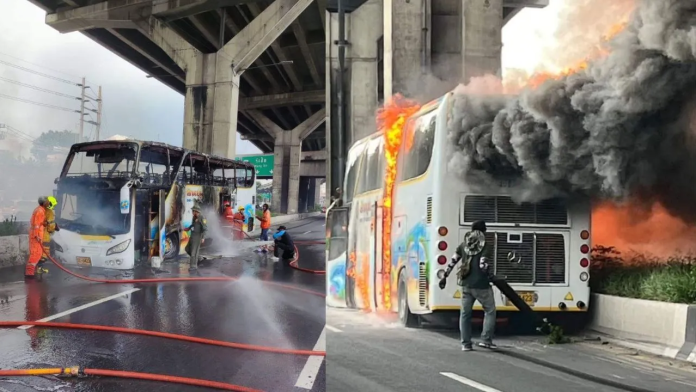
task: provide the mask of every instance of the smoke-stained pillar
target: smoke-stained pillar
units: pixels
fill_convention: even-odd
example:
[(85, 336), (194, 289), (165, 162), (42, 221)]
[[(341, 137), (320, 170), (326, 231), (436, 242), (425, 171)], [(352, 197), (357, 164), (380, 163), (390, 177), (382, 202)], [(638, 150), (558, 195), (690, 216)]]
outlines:
[(463, 82), (468, 82), (471, 78), (491, 74), (502, 77), (501, 63), (502, 39), (502, 29), (504, 24), (503, 13), (503, 0), (488, 0), (484, 1), (466, 0), (463, 3), (463, 18), (462, 50), (462, 68), (461, 73)]
[(321, 185), (327, 180), (323, 179), (316, 179), (314, 180), (315, 184), (314, 187), (315, 191), (314, 198), (314, 205), (316, 206), (323, 205), (321, 199)]
[(310, 187), (313, 183), (312, 178), (308, 177), (300, 177), (299, 183), (298, 204), (298, 211), (301, 213), (307, 213), (310, 209), (310, 201), (313, 197), (313, 192), (310, 191)]
[[(342, 186), (344, 172), (339, 167), (340, 146), (338, 141), (342, 139), (344, 145), (343, 158), (345, 163), (345, 155), (353, 142), (376, 131), (375, 120), (375, 110), (380, 96), (377, 60), (380, 56), (382, 29), (382, 0), (369, 0), (353, 11), (345, 14), (345, 65), (342, 73), (339, 68), (339, 17), (334, 8), (326, 15), (326, 77), (328, 114), (327, 119), (327, 146), (329, 158), (327, 162), (327, 197), (333, 195), (336, 188)], [(339, 138), (339, 82), (343, 76), (344, 109), (345, 117), (343, 133)]]
[(273, 209), (278, 212), (290, 214), (298, 214), (301, 149), (301, 142), (325, 121), (326, 111), (322, 109), (311, 116), (302, 123), (292, 130), (285, 131), (261, 113), (254, 110), (246, 111), (256, 122), (270, 134), (274, 136), (274, 160), (272, 194)]
[(299, 175), (301, 155), (301, 141), (297, 133), (293, 131), (286, 131), (282, 130), (275, 135), (274, 160), (274, 174), (272, 192), (274, 207), (279, 212), (290, 214), (294, 214), (298, 213), (299, 179)]
[(236, 145), (237, 108), (239, 101), (239, 75), (235, 75), (228, 59), (219, 53), (207, 54), (197, 53), (187, 70), (184, 121), (183, 147), (197, 151), (231, 158), (235, 156)]
[(316, 179), (312, 178), (308, 178), (307, 197), (307, 201), (306, 203), (307, 207), (307, 211), (313, 211), (319, 199), (315, 199), (316, 191), (316, 183), (317, 183)]

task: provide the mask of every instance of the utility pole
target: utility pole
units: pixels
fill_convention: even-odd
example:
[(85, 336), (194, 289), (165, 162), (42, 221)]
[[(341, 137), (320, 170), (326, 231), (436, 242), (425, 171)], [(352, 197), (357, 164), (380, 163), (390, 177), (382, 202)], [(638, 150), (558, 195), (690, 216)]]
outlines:
[(84, 134), (84, 118), (85, 114), (86, 84), (86, 80), (83, 76), (81, 86), (81, 107), (80, 111), (79, 134), (79, 143), (83, 142)]
[(98, 105), (96, 131), (96, 139), (94, 140), (100, 140), (100, 131), (102, 119), (102, 88), (100, 85), (98, 88), (98, 95), (97, 99)]

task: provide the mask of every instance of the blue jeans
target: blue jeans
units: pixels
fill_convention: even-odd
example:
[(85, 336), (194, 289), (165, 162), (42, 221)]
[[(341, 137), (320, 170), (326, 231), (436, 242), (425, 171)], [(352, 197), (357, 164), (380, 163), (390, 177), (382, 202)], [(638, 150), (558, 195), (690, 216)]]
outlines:
[(492, 343), (493, 336), (496, 322), (496, 308), (493, 290), (491, 287), (484, 289), (474, 289), (464, 287), (462, 290), (462, 304), (460, 322), (461, 345), (469, 347), (472, 345), (471, 339), (472, 337), (472, 317), (474, 301), (478, 300), (482, 305), (484, 312), (483, 331), (482, 329), (481, 340), (486, 343)]
[(268, 241), (268, 233), (269, 229), (261, 229), (260, 240), (263, 241)]

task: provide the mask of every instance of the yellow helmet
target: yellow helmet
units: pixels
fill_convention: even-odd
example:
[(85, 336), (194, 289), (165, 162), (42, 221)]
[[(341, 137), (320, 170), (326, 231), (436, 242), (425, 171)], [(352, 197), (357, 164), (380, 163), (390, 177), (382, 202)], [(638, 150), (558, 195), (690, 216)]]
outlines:
[(47, 199), (49, 203), (48, 209), (53, 210), (57, 204), (57, 201), (55, 197), (51, 196), (50, 195)]
[(238, 211), (243, 211), (246, 209), (242, 206), (241, 205), (238, 209)]

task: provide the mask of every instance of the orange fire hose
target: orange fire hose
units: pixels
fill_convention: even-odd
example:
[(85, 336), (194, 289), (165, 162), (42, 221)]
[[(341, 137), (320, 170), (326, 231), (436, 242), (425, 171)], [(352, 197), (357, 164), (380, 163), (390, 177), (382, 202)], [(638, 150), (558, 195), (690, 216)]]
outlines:
[(97, 325), (54, 322), (16, 321), (0, 321), (0, 328), (17, 327), (27, 325), (35, 326), (41, 328), (57, 328), (104, 331), (129, 334), (159, 337), (183, 341), (206, 344), (216, 346), (281, 354), (316, 356), (326, 356), (325, 351), (300, 350), (277, 348), (273, 347), (230, 342), (194, 337), (183, 335), (153, 331), (129, 328), (116, 327)]
[[(65, 267), (44, 250), (43, 251), (44, 253), (52, 263), (65, 272), (80, 279), (98, 283), (114, 283), (119, 284), (132, 283), (152, 283), (175, 282), (192, 282), (215, 281), (223, 281), (227, 282), (232, 281), (237, 281), (238, 278), (226, 276), (220, 277), (192, 277), (170, 278), (129, 279), (114, 279), (116, 280), (94, 278), (88, 277), (74, 272)], [(290, 290), (293, 290), (321, 297), (325, 297), (325, 294), (311, 290), (280, 283), (267, 281), (262, 281), (263, 284), (274, 286)]]
[(246, 392), (261, 392), (263, 391), (227, 383), (175, 376), (126, 371), (100, 369), (96, 369), (72, 367), (72, 368), (23, 369), (11, 370), (0, 370), (0, 376), (29, 376), (46, 375), (69, 376), (99, 376), (156, 381), (205, 387), (223, 390)]

